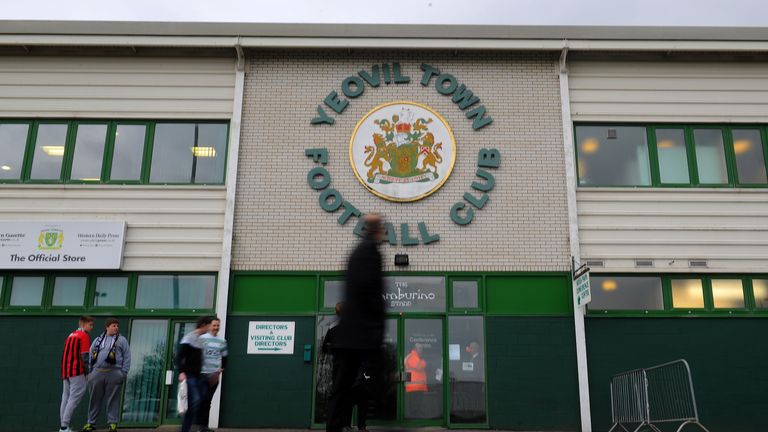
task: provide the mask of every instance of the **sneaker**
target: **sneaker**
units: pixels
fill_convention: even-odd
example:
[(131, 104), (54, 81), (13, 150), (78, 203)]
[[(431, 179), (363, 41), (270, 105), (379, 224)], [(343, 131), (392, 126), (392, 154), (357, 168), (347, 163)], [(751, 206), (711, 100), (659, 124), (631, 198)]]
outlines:
[(93, 424), (87, 423), (86, 423), (81, 430), (81, 432), (91, 432), (95, 431), (95, 427)]
[(61, 428), (60, 427), (59, 432), (72, 432), (70, 428), (67, 426), (68, 427)]
[(116, 432), (118, 430), (117, 425), (116, 423), (110, 423), (109, 426), (108, 431), (111, 432)]

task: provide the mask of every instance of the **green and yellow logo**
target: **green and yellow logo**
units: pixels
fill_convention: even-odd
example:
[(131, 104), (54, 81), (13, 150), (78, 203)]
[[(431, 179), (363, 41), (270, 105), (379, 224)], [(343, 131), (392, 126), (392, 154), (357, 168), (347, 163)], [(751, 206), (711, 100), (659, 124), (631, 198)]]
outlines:
[(43, 229), (40, 233), (38, 239), (38, 250), (59, 250), (63, 247), (64, 235), (63, 230), (59, 229)]

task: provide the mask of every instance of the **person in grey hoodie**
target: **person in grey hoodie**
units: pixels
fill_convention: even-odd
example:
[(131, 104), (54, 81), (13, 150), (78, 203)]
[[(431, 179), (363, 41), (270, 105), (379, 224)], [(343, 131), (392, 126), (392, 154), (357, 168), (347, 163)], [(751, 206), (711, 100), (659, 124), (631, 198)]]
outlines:
[(92, 342), (90, 349), (91, 372), (88, 379), (88, 386), (90, 394), (88, 421), (81, 431), (88, 432), (95, 430), (95, 423), (104, 401), (106, 401), (107, 409), (107, 418), (110, 432), (117, 430), (119, 407), (120, 391), (130, 369), (131, 357), (128, 341), (119, 332), (119, 321), (115, 318), (106, 318), (105, 323), (105, 331)]

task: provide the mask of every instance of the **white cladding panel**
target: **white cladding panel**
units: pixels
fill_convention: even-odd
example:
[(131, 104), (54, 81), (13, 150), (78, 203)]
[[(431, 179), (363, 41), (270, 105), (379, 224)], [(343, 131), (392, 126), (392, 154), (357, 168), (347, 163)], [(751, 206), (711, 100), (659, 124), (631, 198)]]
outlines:
[(598, 62), (576, 61), (569, 65), (569, 79), (572, 117), (574, 121), (626, 121), (635, 122), (652, 121), (675, 122), (764, 122), (768, 114), (768, 63), (704, 62)]
[(232, 102), (234, 95), (235, 67), (233, 59), (209, 58), (194, 59), (184, 58), (86, 57), (0, 57), (0, 117), (65, 117), (140, 118), (230, 119), (232, 111)]
[(210, 188), (185, 187), (123, 186), (118, 187), (102, 186), (18, 186), (6, 185), (0, 189), (0, 224), (5, 220), (123, 220), (127, 222), (127, 230), (122, 271), (218, 271), (221, 262), (226, 194), (225, 187)]
[[(582, 262), (589, 260), (605, 260), (605, 270), (616, 271), (687, 272), (764, 272), (768, 265), (768, 191), (744, 189), (735, 190), (713, 189), (616, 189), (580, 188), (577, 192), (579, 232)], [(635, 259), (654, 260), (654, 267), (640, 269), (635, 267)], [(707, 260), (707, 268), (691, 267), (689, 260)]]

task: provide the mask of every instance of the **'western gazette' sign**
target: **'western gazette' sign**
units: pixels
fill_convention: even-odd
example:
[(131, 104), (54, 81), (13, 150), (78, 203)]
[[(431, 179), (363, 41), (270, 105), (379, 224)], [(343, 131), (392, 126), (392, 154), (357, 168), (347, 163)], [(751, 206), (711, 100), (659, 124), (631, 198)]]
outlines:
[[(440, 188), (449, 177), (455, 163), (456, 143), (450, 126), (438, 112), (424, 104), (408, 101), (396, 101), (377, 106), (360, 119), (351, 136), (349, 146), (349, 158), (354, 174), (367, 190), (384, 199), (397, 202), (408, 202), (425, 198)], [(341, 84), (341, 91), (348, 99), (343, 98), (333, 89), (316, 108), (317, 115), (309, 122), (314, 125), (334, 125), (335, 119), (326, 109), (342, 115), (351, 100), (363, 94), (367, 87), (376, 88), (382, 85), (410, 84), (410, 76), (404, 75), (399, 63), (373, 65), (370, 71), (364, 70), (344, 79)], [(501, 155), (497, 149), (480, 149), (477, 158), (476, 180), (469, 185), (474, 191), (467, 191), (446, 213), (456, 225), (467, 225), (473, 221), (475, 210), (480, 210), (488, 203), (490, 191), (495, 187), (495, 178), (487, 169), (499, 168)], [(324, 211), (332, 213), (344, 208), (336, 222), (343, 226), (353, 217), (359, 218), (353, 233), (363, 235), (362, 212), (351, 203), (343, 199), (341, 192), (331, 187), (331, 175), (324, 166), (330, 161), (327, 148), (307, 148), (304, 153), (319, 165), (308, 171), (307, 182), (311, 188), (320, 192), (319, 205)], [(432, 83), (439, 94), (449, 97), (472, 123), (473, 130), (479, 130), (491, 124), (494, 119), (486, 114), (485, 105), (479, 105), (480, 99), (454, 76), (427, 64), (422, 64), (421, 86), (427, 87)], [(440, 235), (430, 231), (425, 221), (417, 222), (418, 234), (414, 234), (408, 223), (400, 223), (398, 230), (392, 222), (385, 223), (386, 238), (390, 244), (408, 246), (438, 242)]]
[(125, 221), (59, 221), (55, 222), (37, 221), (0, 221), (0, 269), (120, 269), (122, 259), (126, 228)]
[(249, 324), (247, 354), (293, 354), (294, 350), (295, 328), (295, 322), (285, 322), (281, 321), (277, 322), (251, 321)]

